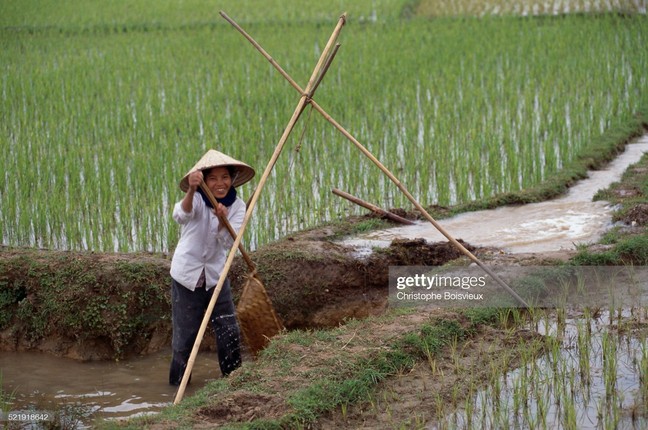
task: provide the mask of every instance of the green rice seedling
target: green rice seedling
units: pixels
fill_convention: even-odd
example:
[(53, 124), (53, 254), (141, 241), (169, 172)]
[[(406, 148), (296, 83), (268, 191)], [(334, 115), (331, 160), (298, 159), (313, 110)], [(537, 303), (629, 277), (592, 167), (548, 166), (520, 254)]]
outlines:
[(426, 348), (425, 353), (432, 375), (443, 377), (444, 375), (443, 370), (438, 367), (437, 364), (435, 357), (434, 359), (434, 354), (428, 349), (430, 348)]
[(499, 325), (502, 327), (508, 327), (509, 325), (509, 319), (512, 312), (512, 309), (503, 309), (498, 313)]
[(501, 394), (502, 388), (501, 384), (502, 384), (500, 372), (492, 368), (490, 385), (493, 387), (493, 395), (491, 399), (492, 405), (496, 410), (500, 410), (501, 406)]
[(458, 350), (458, 338), (454, 337), (449, 344), (450, 352), (452, 359), (453, 367), (453, 371), (455, 374), (459, 374), (465, 371), (465, 370), (461, 364), (461, 355)]
[(587, 392), (590, 385), (591, 365), (590, 357), (591, 353), (591, 335), (590, 322), (588, 318), (583, 318), (582, 321), (577, 322), (577, 338), (578, 366), (582, 387), (584, 392)]
[(616, 387), (617, 375), (617, 353), (618, 339), (608, 332), (604, 332), (601, 339), (602, 345), (603, 371), (603, 375), (605, 386), (606, 399), (612, 404), (616, 399), (617, 393)]
[(523, 373), (522, 376), (514, 382), (513, 399), (513, 409), (514, 419), (519, 422), (524, 422), (529, 420), (529, 405), (527, 391), (527, 385), (525, 384), (527, 376)]
[(641, 397), (644, 405), (648, 405), (648, 347), (645, 338), (641, 344), (641, 352), (640, 357), (638, 361), (638, 371), (641, 390)]
[(446, 421), (444, 421), (445, 415), (445, 409), (444, 405), (445, 403), (444, 401), (438, 393), (435, 398), (434, 405), (434, 414), (436, 422), (441, 423)]
[(563, 405), (561, 410), (563, 414), (562, 420), (562, 424), (563, 428), (572, 429), (578, 428), (577, 416), (577, 412), (576, 407), (574, 400), (571, 396), (566, 396), (563, 398), (562, 405)]
[(543, 395), (539, 395), (535, 398), (536, 402), (536, 411), (539, 424), (543, 428), (547, 428), (547, 413), (549, 408), (546, 397)]
[(619, 409), (613, 405), (608, 404), (607, 400), (601, 398), (598, 409), (598, 416), (603, 428), (618, 428), (620, 419), (619, 414)]

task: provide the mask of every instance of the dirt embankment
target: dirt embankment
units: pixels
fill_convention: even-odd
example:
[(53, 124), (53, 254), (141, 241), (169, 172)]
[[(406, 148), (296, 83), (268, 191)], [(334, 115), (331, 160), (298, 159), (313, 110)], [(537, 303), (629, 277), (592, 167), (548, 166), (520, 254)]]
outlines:
[[(113, 359), (154, 352), (169, 346), (170, 340), (169, 256), (142, 254), (109, 254), (18, 249), (2, 247), (0, 254), (0, 351), (36, 350), (81, 360)], [(388, 268), (392, 265), (439, 265), (460, 257), (461, 253), (448, 243), (427, 244), (424, 240), (400, 241), (365, 258), (358, 258), (350, 249), (329, 240), (337, 234), (330, 227), (301, 233), (264, 247), (250, 254), (279, 316), (288, 329), (311, 327), (332, 327), (349, 318), (360, 318), (381, 313), (386, 307), (388, 291)], [(236, 299), (239, 295), (248, 269), (238, 256), (229, 274)], [(367, 217), (359, 217), (348, 221), (353, 224), (364, 221)], [(205, 348), (214, 347), (206, 340)]]

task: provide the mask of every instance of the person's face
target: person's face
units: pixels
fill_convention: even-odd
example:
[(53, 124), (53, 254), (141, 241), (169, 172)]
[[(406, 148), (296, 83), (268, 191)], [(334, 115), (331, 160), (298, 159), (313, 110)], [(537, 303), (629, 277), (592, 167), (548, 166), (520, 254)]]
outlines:
[(216, 198), (224, 198), (227, 194), (232, 184), (232, 179), (228, 169), (224, 167), (214, 167), (206, 174), (204, 179), (207, 186)]

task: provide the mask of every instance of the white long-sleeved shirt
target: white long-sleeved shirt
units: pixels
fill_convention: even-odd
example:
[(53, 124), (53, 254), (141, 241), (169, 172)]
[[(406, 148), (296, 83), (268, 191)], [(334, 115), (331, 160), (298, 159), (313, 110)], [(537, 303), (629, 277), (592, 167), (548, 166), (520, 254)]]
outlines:
[[(180, 201), (174, 205), (173, 218), (181, 227), (181, 236), (176, 248), (172, 259), (170, 273), (173, 279), (190, 290), (194, 290), (204, 268), (207, 289), (214, 287), (217, 283), (227, 258), (227, 251), (232, 245), (234, 241), (226, 227), (219, 229), (219, 222), (218, 218), (202, 199), (197, 191), (193, 198), (193, 206), (192, 211), (188, 213), (183, 210)], [(238, 197), (228, 209), (228, 220), (237, 234), (245, 217), (246, 206), (243, 200)]]

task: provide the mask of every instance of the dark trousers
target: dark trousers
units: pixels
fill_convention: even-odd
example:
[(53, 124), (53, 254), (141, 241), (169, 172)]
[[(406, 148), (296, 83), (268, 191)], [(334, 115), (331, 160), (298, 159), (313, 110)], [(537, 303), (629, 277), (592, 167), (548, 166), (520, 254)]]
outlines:
[[(206, 310), (215, 288), (206, 291), (205, 287), (197, 288), (193, 292), (172, 280), (172, 317), (173, 329), (172, 348), (173, 352), (169, 378), (169, 383), (173, 385), (180, 385), (184, 372)], [(213, 310), (210, 320), (215, 332), (221, 373), (226, 376), (241, 365), (240, 338), (240, 332), (231, 295), (229, 279), (226, 279)]]

